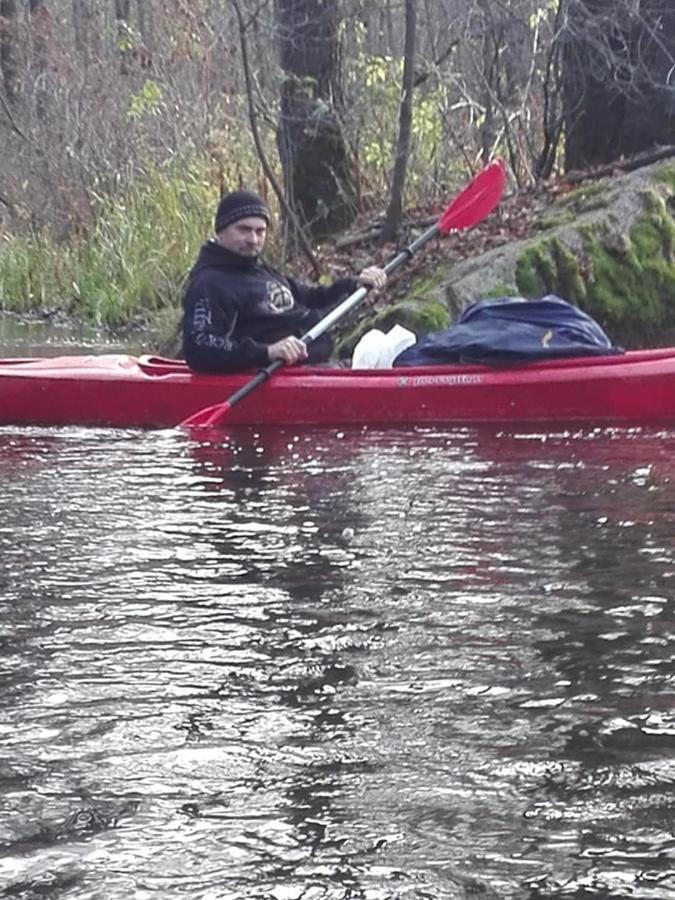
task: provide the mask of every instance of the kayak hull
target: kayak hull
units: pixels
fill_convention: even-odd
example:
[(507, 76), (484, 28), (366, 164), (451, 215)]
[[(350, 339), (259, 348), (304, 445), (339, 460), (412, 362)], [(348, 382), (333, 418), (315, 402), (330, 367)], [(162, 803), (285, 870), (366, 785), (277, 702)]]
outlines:
[[(635, 351), (617, 356), (557, 360), (499, 368), (457, 365), (383, 370), (295, 367), (282, 370), (228, 412), (228, 425), (337, 425), (502, 422), (650, 422), (675, 419), (675, 347), (657, 350)], [(194, 374), (180, 361), (115, 354), (99, 356), (69, 356), (52, 359), (0, 360), (0, 424), (87, 425), (122, 427), (173, 427), (199, 409), (224, 401), (251, 378), (254, 372), (214, 377)]]

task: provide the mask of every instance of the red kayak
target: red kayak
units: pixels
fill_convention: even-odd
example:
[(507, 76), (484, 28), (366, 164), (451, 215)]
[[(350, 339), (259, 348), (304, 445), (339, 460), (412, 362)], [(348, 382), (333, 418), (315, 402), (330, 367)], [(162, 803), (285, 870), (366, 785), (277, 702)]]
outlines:
[[(297, 367), (284, 369), (230, 410), (226, 423), (242, 425), (315, 425), (382, 424), (409, 425), (425, 423), (532, 422), (642, 423), (675, 420), (675, 348), (627, 352), (617, 356), (574, 358), (499, 368), (463, 365), (375, 370)], [(120, 427), (173, 427), (198, 410), (224, 400), (249, 380), (253, 373), (219, 376), (195, 375), (181, 362), (152, 357), (107, 355), (0, 360), (0, 424), (97, 425)]]

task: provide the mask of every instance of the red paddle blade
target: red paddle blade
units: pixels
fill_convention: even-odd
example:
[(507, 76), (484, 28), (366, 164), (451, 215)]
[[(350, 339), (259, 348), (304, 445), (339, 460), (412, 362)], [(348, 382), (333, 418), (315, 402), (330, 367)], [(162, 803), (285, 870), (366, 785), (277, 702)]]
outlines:
[(184, 420), (180, 423), (180, 427), (189, 429), (192, 428), (201, 428), (216, 427), (220, 425), (230, 409), (230, 404), (225, 402), (201, 409)]
[(438, 228), (441, 233), (445, 234), (454, 229), (462, 229), (470, 227), (483, 220), (498, 204), (503, 194), (505, 183), (505, 172), (504, 163), (500, 160), (496, 160), (486, 166), (448, 207), (439, 219)]

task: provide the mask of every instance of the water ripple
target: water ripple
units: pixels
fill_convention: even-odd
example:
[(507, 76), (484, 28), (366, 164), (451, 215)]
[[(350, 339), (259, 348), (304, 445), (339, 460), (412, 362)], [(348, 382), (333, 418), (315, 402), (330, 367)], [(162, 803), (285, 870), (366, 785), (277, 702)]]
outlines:
[(350, 899), (627, 897), (660, 900), (673, 894), (675, 740), (673, 728), (675, 431), (590, 428), (546, 433), (475, 429), (237, 432), (203, 445), (171, 432), (1, 428), (0, 433), (0, 823), (0, 896), (72, 898)]

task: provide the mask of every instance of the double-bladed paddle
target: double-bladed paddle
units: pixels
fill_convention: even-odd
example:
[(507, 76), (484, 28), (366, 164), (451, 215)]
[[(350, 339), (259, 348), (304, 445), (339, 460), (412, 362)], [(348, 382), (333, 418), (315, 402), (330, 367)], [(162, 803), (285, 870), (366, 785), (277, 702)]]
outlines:
[[(447, 234), (451, 231), (469, 228), (479, 223), (497, 206), (503, 194), (505, 179), (504, 164), (498, 160), (487, 165), (444, 211), (438, 221), (407, 247), (385, 264), (384, 271), (389, 275), (405, 263), (422, 247), (438, 234)], [(282, 360), (275, 360), (259, 372), (223, 402), (199, 410), (180, 423), (184, 428), (216, 427), (223, 423), (230, 409), (267, 380), (286, 363)], [(310, 344), (359, 304), (367, 295), (369, 288), (363, 285), (330, 312), (301, 338), (306, 345)]]

